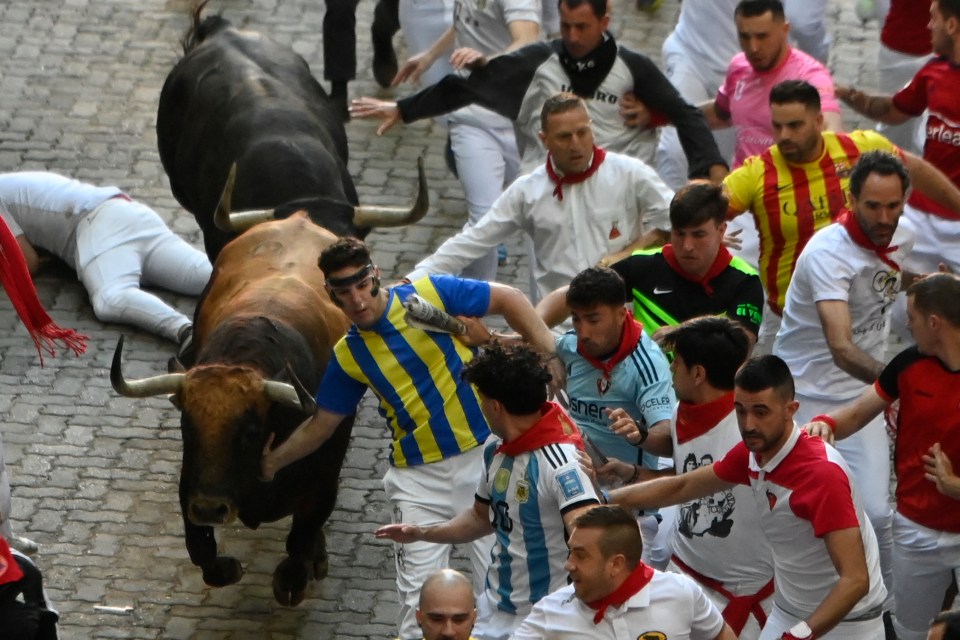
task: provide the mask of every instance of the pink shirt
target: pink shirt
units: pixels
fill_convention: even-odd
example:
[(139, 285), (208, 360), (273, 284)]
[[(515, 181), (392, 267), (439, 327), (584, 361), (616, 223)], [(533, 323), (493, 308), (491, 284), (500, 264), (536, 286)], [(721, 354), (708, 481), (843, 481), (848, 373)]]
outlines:
[(791, 48), (787, 57), (778, 67), (764, 72), (755, 71), (742, 52), (734, 56), (729, 64), (724, 84), (719, 88), (716, 100), (716, 107), (731, 114), (731, 121), (736, 130), (737, 142), (733, 168), (739, 167), (747, 157), (760, 154), (774, 144), (769, 103), (770, 90), (781, 81), (796, 79), (804, 80), (816, 87), (820, 94), (822, 111), (840, 113), (840, 107), (835, 97), (833, 80), (828, 70), (818, 61), (800, 50)]

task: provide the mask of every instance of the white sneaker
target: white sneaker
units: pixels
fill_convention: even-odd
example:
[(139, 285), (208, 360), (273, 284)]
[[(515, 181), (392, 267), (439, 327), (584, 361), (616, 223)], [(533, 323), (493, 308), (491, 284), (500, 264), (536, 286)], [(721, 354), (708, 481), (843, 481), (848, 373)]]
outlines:
[(32, 540), (28, 538), (16, 535), (12, 535), (8, 540), (9, 545), (14, 549), (25, 555), (34, 555), (39, 549), (38, 544)]

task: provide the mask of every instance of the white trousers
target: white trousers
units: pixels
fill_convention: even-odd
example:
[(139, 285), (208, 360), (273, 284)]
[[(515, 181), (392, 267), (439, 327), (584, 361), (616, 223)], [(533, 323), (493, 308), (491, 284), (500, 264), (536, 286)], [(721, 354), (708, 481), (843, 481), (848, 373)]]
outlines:
[[(888, 594), (884, 609), (892, 608), (894, 579), (892, 563), (893, 543), (893, 509), (890, 502), (890, 478), (891, 474), (890, 443), (882, 413), (855, 434), (847, 438), (835, 442), (835, 447), (841, 454), (852, 472), (854, 485), (861, 498), (865, 510), (874, 530), (878, 544), (882, 578)], [(797, 392), (796, 399), (801, 404), (795, 415), (797, 425), (807, 424), (815, 415), (830, 414), (853, 400), (849, 399), (835, 401), (811, 398)]]
[[(694, 105), (713, 99), (724, 80), (724, 71), (722, 67), (715, 70), (685, 49), (677, 40), (673, 33), (665, 41), (662, 48), (662, 58), (666, 76), (686, 101)], [(688, 183), (688, 164), (675, 127), (664, 127), (661, 132), (656, 159), (657, 172), (666, 184), (675, 191)], [(728, 162), (732, 159), (735, 145), (735, 130), (731, 128), (712, 132), (722, 155)]]
[(894, 549), (893, 556), (895, 615), (894, 622), (899, 640), (925, 640), (932, 618), (940, 611), (945, 592), (954, 576), (960, 581), (960, 534), (940, 531), (924, 527), (898, 513), (894, 516)]
[(113, 197), (86, 215), (77, 227), (78, 261), (78, 275), (88, 292), (95, 315), (102, 321), (133, 325), (176, 342), (178, 331), (192, 321), (155, 296), (140, 289), (141, 284), (160, 287), (181, 294), (200, 295), (210, 278), (212, 269), (206, 254), (194, 248), (170, 230), (158, 215), (146, 205)]
[(824, 64), (828, 63), (831, 39), (826, 27), (826, 14), (829, 0), (783, 0), (786, 18), (790, 25), (790, 34), (798, 47)]
[[(762, 315), (761, 325), (758, 332), (758, 339), (750, 356), (768, 355), (773, 353), (773, 349), (776, 336), (782, 323), (782, 317), (778, 315), (770, 308), (769, 304), (765, 302)], [(763, 291), (766, 299), (766, 290)]]
[[(878, 72), (878, 87), (880, 95), (893, 95), (910, 82), (915, 75), (932, 56), (914, 56), (893, 50), (880, 43), (877, 60)], [(925, 138), (925, 126), (927, 118), (925, 114), (899, 125), (877, 124), (876, 130), (901, 148), (917, 155), (922, 155)]]
[(517, 614), (512, 614), (498, 609), (496, 604), (484, 590), (477, 598), (477, 618), (471, 637), (476, 640), (508, 640), (529, 614), (532, 609), (532, 605), (528, 603), (517, 603)]
[[(849, 621), (842, 621), (830, 631), (822, 636), (818, 636), (818, 640), (885, 640), (885, 635), (882, 619), (879, 615), (871, 620)], [(775, 604), (760, 635), (760, 640), (779, 640), (784, 633), (802, 620), (787, 613)]]
[[(405, 468), (390, 467), (383, 478), (384, 491), (393, 511), (392, 521), (425, 526), (444, 522), (473, 506), (477, 488), (483, 472), (482, 446), (478, 446), (465, 453), (434, 463)], [(414, 618), (421, 586), (428, 576), (438, 570), (448, 567), (452, 549), (450, 545), (421, 542), (407, 544), (395, 544), (396, 578), (400, 605), (399, 624), (399, 637), (403, 640), (413, 640), (423, 637)], [(469, 544), (468, 553), (471, 563), (475, 593), (483, 593), (486, 573), (491, 561), (491, 552), (495, 537), (488, 535)]]
[[(468, 221), (464, 228), (472, 226), (484, 216), (503, 191), (519, 174), (520, 159), (513, 128), (484, 128), (471, 124), (459, 123), (454, 119), (450, 126), (451, 147), (455, 157), (458, 175), (463, 188), (468, 209)], [(486, 281), (496, 281), (498, 260), (496, 247), (463, 269), (461, 276)]]

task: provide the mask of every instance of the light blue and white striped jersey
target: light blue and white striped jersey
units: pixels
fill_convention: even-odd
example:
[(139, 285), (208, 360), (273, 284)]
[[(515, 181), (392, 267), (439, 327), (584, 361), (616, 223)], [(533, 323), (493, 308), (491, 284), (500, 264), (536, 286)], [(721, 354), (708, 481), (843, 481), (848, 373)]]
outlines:
[(487, 443), (484, 453), (486, 471), (478, 487), (477, 500), (489, 505), (496, 542), (491, 553), (492, 563), (487, 573), (486, 588), (488, 596), (496, 603), (499, 610), (517, 615), (519, 621), (529, 613), (533, 604), (553, 591), (567, 584), (568, 574), (564, 567), (567, 555), (566, 536), (562, 514), (572, 509), (600, 502), (592, 483), (577, 462), (576, 447), (572, 444), (553, 444), (513, 457), (495, 452), (502, 440), (494, 438)]

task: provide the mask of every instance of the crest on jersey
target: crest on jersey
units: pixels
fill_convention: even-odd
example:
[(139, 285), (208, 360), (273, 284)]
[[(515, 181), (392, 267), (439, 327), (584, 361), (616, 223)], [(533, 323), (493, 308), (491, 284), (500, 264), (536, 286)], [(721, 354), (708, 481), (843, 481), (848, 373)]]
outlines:
[(848, 161), (835, 162), (835, 170), (836, 174), (839, 179), (848, 179), (852, 172), (852, 168)]
[(605, 377), (601, 377), (596, 380), (597, 393), (601, 396), (605, 395), (609, 390), (611, 386), (611, 380)]
[(508, 488), (510, 477), (510, 471), (501, 467), (496, 473), (494, 479), (494, 489), (499, 493), (504, 493)]
[(777, 496), (768, 490), (766, 491), (766, 495), (769, 507), (772, 512), (776, 504), (777, 500)]
[(523, 481), (518, 481), (516, 488), (515, 497), (518, 503), (522, 504), (526, 503), (529, 499), (530, 495), (529, 485)]
[(647, 631), (637, 636), (637, 640), (666, 640), (667, 636), (663, 632), (657, 631)]

